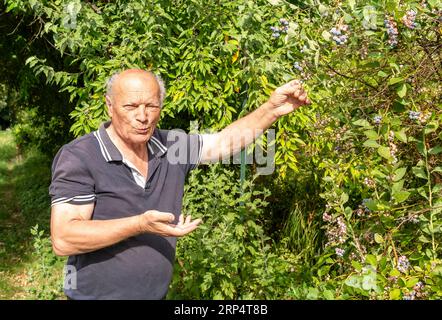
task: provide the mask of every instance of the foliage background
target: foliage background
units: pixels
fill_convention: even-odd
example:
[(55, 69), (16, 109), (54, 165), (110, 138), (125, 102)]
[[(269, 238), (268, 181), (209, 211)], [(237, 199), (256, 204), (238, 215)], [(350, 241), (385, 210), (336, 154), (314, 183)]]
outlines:
[(195, 171), (188, 181), (184, 211), (205, 219), (205, 226), (179, 242), (176, 271), (168, 298), (204, 298), (359, 299), (439, 299), (442, 293), (440, 246), (442, 227), (441, 107), (442, 77), (441, 59), (442, 7), (440, 1), (383, 0), (379, 1), (284, 1), (280, 0), (258, 1), (156, 1), (4, 0), (1, 5), (5, 13), (0, 18), (8, 30), (1, 39), (2, 90), (7, 98), (0, 105), (0, 116), (5, 125), (11, 124), (19, 147), (36, 146), (50, 157), (65, 141), (96, 129), (106, 116), (103, 93), (106, 79), (115, 71), (130, 67), (146, 68), (158, 73), (166, 80), (168, 92), (159, 126), (189, 130), (220, 129), (261, 104), (275, 87), (293, 78), (302, 78), (314, 104), (279, 120), (273, 127), (276, 131), (276, 171), (270, 176), (255, 176), (256, 164), (248, 167), (246, 184), (240, 185), (237, 166), (211, 166)]

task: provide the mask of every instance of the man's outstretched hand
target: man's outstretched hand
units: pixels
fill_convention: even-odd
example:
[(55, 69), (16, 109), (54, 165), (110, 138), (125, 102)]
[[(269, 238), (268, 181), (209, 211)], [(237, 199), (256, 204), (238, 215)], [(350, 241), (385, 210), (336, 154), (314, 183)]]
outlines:
[(150, 233), (157, 234), (162, 236), (166, 236), (178, 237), (183, 236), (195, 230), (202, 221), (201, 219), (191, 220), (191, 214), (186, 217), (182, 214), (180, 215), (179, 220), (177, 224), (173, 224), (175, 217), (172, 213), (162, 212), (155, 210), (149, 210), (139, 216), (139, 224), (141, 233)]
[(278, 118), (292, 112), (301, 106), (304, 105), (310, 104), (310, 100), (308, 99), (307, 94), (299, 80), (293, 80), (277, 88), (272, 94), (267, 102), (267, 104), (270, 109), (274, 114), (275, 117)]

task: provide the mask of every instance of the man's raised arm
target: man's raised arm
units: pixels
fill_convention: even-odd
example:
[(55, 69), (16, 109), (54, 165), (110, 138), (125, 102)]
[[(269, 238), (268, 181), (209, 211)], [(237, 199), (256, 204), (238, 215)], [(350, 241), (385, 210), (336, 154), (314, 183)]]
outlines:
[(231, 124), (218, 133), (203, 135), (203, 144), (201, 162), (206, 162), (217, 161), (235, 154), (251, 143), (273, 124), (277, 120), (281, 117), (295, 110), (303, 105), (310, 104), (307, 94), (298, 80), (294, 80), (278, 88), (274, 91), (268, 101), (254, 111)]

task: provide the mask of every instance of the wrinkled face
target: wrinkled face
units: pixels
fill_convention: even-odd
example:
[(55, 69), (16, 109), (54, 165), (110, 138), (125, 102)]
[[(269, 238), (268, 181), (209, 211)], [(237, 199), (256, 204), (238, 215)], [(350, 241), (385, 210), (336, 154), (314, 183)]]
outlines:
[(121, 139), (128, 144), (144, 144), (149, 140), (153, 133), (155, 127), (159, 120), (160, 116), (161, 103), (160, 98), (160, 89), (158, 84), (154, 77), (149, 74), (140, 72), (138, 73), (120, 74), (113, 87), (111, 96), (106, 96), (106, 100), (113, 127), (116, 132)]

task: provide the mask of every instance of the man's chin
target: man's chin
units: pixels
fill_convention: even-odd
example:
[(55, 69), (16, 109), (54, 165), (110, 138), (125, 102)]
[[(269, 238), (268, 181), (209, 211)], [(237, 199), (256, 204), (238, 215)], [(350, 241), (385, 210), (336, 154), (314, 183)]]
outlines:
[(137, 144), (143, 144), (147, 143), (150, 139), (152, 135), (150, 132), (145, 134), (136, 133), (131, 135), (131, 139), (130, 139), (132, 143)]

